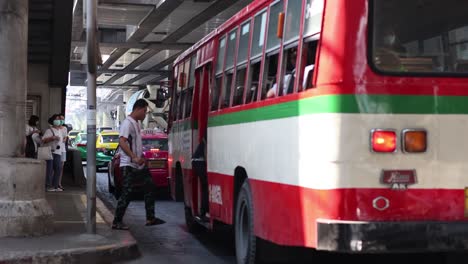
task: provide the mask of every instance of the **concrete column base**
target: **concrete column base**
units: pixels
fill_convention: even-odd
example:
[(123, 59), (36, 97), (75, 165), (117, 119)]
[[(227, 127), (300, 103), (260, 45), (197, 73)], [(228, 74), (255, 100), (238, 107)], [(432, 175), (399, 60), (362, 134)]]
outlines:
[(49, 234), (53, 232), (53, 212), (45, 198), (45, 190), (46, 162), (40, 160), (21, 158), (0, 158), (0, 237), (14, 237), (39, 236)]

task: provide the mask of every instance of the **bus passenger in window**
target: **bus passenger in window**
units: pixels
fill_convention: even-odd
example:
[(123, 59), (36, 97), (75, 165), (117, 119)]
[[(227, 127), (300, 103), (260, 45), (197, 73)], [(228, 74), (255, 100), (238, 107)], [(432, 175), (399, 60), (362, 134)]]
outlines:
[[(294, 81), (296, 77), (296, 70), (297, 48), (291, 48), (287, 53), (289, 63), (287, 64), (286, 71), (283, 81), (283, 90), (281, 95), (285, 95), (293, 92), (294, 82)], [(277, 88), (277, 83), (273, 84), (272, 88), (268, 90), (267, 94), (267, 98), (270, 98), (275, 97)]]
[(305, 42), (305, 48), (303, 51), (306, 58), (305, 65), (302, 66), (303, 76), (302, 83), (300, 83), (301, 87), (299, 87), (299, 91), (303, 91), (305, 90), (313, 87), (312, 81), (315, 68), (316, 54), (317, 52), (318, 40), (315, 41)]
[(406, 56), (406, 49), (401, 45), (398, 37), (394, 28), (389, 26), (385, 26), (381, 32), (376, 32), (377, 39), (375, 40), (376, 46), (375, 59), (374, 57), (375, 64), (378, 68), (382, 70), (395, 71), (405, 71), (405, 69), (401, 62), (401, 58)]

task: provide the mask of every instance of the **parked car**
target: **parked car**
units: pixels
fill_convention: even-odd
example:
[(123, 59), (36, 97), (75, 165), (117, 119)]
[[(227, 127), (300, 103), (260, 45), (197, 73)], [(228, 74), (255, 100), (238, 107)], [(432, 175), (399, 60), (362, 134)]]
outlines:
[(74, 140), (75, 142), (76, 136), (81, 132), (78, 130), (71, 130), (68, 134), (68, 144), (71, 146), (75, 145), (74, 144)]
[(96, 166), (99, 170), (99, 168), (107, 168), (110, 161), (111, 161), (115, 151), (117, 149), (119, 142), (119, 131), (106, 130), (98, 134), (96, 140)]
[(84, 161), (86, 161), (87, 157), (87, 134), (82, 132), (81, 132), (77, 134), (72, 144), (72, 147), (76, 148), (80, 153), (81, 159)]
[[(96, 169), (107, 168), (108, 164), (111, 160), (118, 145), (119, 132), (115, 131), (105, 131), (96, 136)], [(74, 147), (79, 150), (82, 160), (85, 161), (87, 160), (87, 133), (80, 133), (75, 137)]]
[(98, 127), (96, 130), (96, 134), (99, 134), (103, 132), (104, 131), (111, 131), (114, 129), (111, 127)]
[[(158, 190), (162, 190), (165, 194), (169, 195), (170, 192), (168, 180), (168, 141), (167, 134), (152, 130), (142, 131), (142, 136), (143, 154), (147, 162), (146, 164), (150, 171), (153, 182)], [(120, 147), (118, 147), (108, 167), (108, 188), (109, 192), (114, 194), (117, 199), (120, 197), (122, 189), (122, 184), (123, 182), (120, 169)], [(142, 192), (143, 182), (135, 182), (133, 187), (136, 193)]]

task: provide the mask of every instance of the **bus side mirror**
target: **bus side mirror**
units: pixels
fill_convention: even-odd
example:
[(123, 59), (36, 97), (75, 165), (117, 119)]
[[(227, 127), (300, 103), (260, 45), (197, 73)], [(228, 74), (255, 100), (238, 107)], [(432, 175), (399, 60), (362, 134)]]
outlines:
[(168, 98), (167, 94), (165, 90), (166, 89), (161, 88), (157, 90), (155, 103), (156, 107), (160, 108), (163, 107), (165, 102)]

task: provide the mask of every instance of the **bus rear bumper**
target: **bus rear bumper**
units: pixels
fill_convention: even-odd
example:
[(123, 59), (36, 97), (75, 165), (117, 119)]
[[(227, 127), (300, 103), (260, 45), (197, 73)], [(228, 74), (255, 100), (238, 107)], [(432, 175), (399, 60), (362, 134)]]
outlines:
[(463, 250), (468, 249), (468, 222), (359, 222), (326, 220), (322, 219), (317, 222), (317, 250), (344, 252), (380, 253), (401, 252), (442, 252)]

